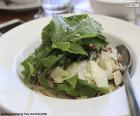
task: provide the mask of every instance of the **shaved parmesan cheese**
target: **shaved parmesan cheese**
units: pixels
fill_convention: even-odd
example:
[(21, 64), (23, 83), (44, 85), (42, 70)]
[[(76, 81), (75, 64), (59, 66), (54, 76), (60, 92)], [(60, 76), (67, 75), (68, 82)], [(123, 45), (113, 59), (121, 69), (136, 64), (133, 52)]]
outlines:
[(106, 64), (104, 63), (108, 62), (112, 62), (115, 64), (112, 64), (112, 65), (116, 64), (114, 62), (114, 60), (117, 60), (117, 49), (113, 48), (111, 48), (111, 51), (105, 51), (107, 52), (102, 51), (100, 56), (99, 59), (98, 63), (99, 65), (100, 66), (104, 69), (106, 69)]
[(117, 60), (118, 57), (117, 56), (118, 52), (117, 54), (117, 49), (113, 48), (111, 48), (112, 53), (111, 51), (111, 57), (115, 60)]
[(94, 80), (95, 81), (97, 86), (100, 87), (108, 87), (109, 86), (108, 83), (108, 79), (106, 73), (103, 69), (99, 67), (95, 61), (89, 61), (88, 66), (89, 64), (90, 70), (90, 72), (88, 72), (92, 75), (91, 76)]
[(113, 73), (108, 71), (106, 71), (106, 72), (108, 79), (108, 80), (112, 80), (114, 77)]
[(120, 71), (116, 71), (112, 74), (114, 74), (114, 82), (116, 86), (118, 86), (122, 83), (123, 79), (123, 77)]
[(64, 83), (62, 82), (66, 79), (64, 78), (69, 76), (69, 73), (61, 68), (62, 67), (57, 66), (59, 67), (55, 67), (57, 68), (52, 72), (50, 76), (51, 76), (56, 83)]
[(112, 61), (110, 60), (111, 61), (106, 61), (105, 64), (106, 70), (111, 73), (113, 72), (113, 65), (114, 65)]
[(67, 72), (70, 72), (68, 73), (75, 75), (73, 74), (78, 74), (79, 78), (83, 80), (87, 80), (86, 76), (87, 78), (87, 61), (80, 61), (82, 62), (77, 62), (72, 64), (67, 68)]
[(104, 69), (105, 71), (106, 67), (105, 62), (110, 60), (110, 53), (108, 52), (104, 52), (102, 51), (101, 55), (100, 55), (98, 63), (100, 67)]

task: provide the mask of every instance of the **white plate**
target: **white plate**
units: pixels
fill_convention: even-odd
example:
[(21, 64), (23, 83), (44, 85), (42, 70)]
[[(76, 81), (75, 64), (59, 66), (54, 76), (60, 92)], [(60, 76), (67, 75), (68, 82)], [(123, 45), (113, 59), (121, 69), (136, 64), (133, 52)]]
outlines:
[(17, 3), (11, 3), (13, 4), (5, 5), (1, 0), (0, 5), (0, 9), (3, 10), (17, 11), (25, 11), (35, 9), (41, 7), (41, 0), (36, 0), (32, 3), (25, 4), (27, 3), (23, 4), (17, 4), (19, 3), (15, 4)]
[[(124, 86), (112, 93), (99, 97), (89, 99), (69, 100), (53, 98), (45, 96), (41, 94), (35, 92), (27, 88), (21, 81), (17, 75), (15, 71), (16, 64), (15, 61), (18, 54), (25, 48), (29, 46), (33, 45), (33, 43), (41, 39), (41, 32), (43, 27), (48, 24), (51, 19), (49, 16), (44, 18), (38, 19), (24, 24), (17, 27), (12, 30), (1, 36), (0, 41), (0, 105), (14, 112), (23, 113), (28, 113), (26, 112), (35, 113), (47, 113), (47, 116), (94, 116), (125, 116), (129, 114), (126, 95), (125, 91)], [(106, 33), (109, 38), (114, 38), (110, 41), (112, 41), (114, 45), (119, 43), (123, 41), (130, 46), (133, 50), (133, 60), (135, 64), (135, 69), (133, 75), (132, 81), (135, 86), (134, 86), (138, 96), (138, 99), (140, 99), (140, 90), (139, 92), (140, 84), (140, 80), (139, 76), (140, 74), (139, 68), (140, 70), (140, 28), (135, 26), (132, 24), (125, 22), (121, 20), (109, 17), (96, 15), (92, 15), (93, 18), (101, 23), (104, 29), (104, 33)], [(121, 40), (114, 40), (118, 38)]]

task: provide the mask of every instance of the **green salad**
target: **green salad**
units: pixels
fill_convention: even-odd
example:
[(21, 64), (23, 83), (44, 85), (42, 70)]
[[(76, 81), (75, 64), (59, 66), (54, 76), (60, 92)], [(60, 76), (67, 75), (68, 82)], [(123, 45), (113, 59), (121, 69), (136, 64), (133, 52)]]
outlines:
[(115, 48), (107, 47), (108, 43), (105, 36), (101, 33), (102, 28), (101, 24), (94, 20), (86, 14), (76, 15), (68, 17), (57, 16), (53, 16), (53, 18), (48, 25), (43, 28), (42, 33), (42, 42), (40, 46), (36, 49), (34, 51), (28, 58), (24, 60), (21, 64), (25, 69), (21, 72), (24, 78), (23, 80), (25, 84), (29, 87), (34, 90), (42, 93), (45, 95), (53, 97), (74, 99), (81, 98), (90, 98), (106, 94), (118, 88), (122, 84), (122, 80), (121, 65), (118, 61), (118, 55)]

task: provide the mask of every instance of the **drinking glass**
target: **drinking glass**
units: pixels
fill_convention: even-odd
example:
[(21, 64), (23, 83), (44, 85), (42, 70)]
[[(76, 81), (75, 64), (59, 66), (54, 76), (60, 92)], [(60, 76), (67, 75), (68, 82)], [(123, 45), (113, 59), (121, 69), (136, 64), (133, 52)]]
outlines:
[(44, 11), (45, 14), (48, 15), (60, 14), (69, 13), (72, 11), (72, 4), (71, 0), (42, 0), (42, 7)]

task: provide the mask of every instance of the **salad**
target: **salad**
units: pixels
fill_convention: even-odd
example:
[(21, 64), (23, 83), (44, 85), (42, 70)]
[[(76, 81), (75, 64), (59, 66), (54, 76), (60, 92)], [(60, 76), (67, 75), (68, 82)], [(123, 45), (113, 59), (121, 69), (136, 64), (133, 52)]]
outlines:
[(68, 17), (54, 16), (52, 20), (48, 25), (43, 28), (42, 33), (42, 42), (40, 46), (36, 49), (34, 51), (28, 58), (24, 60), (21, 64), (25, 69), (21, 72), (24, 78), (23, 79), (24, 83), (29, 87), (34, 90), (40, 92), (45, 95), (53, 97), (62, 98), (74, 99), (83, 98), (90, 98), (100, 96), (108, 93), (118, 88), (122, 85), (123, 81), (122, 65), (120, 61), (121, 57), (118, 53), (116, 49), (108, 46), (108, 42), (105, 36), (101, 33), (102, 28), (101, 24), (94, 20), (86, 14), (76, 15)]

